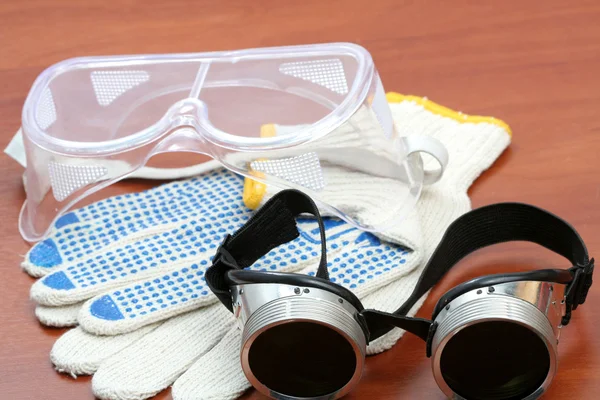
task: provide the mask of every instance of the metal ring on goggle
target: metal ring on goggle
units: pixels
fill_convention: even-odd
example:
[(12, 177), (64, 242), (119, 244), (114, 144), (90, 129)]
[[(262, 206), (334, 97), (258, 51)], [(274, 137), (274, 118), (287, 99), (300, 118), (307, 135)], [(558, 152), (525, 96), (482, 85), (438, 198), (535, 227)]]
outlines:
[[(568, 223), (550, 213), (530, 205), (515, 203), (496, 204), (471, 211), (451, 224), (423, 272), (412, 294), (404, 304), (393, 313), (364, 309), (359, 299), (349, 290), (329, 281), (325, 249), (325, 230), (317, 208), (311, 199), (300, 191), (286, 190), (275, 196), (232, 236), (228, 236), (218, 250), (206, 275), (207, 284), (223, 304), (239, 318), (243, 325), (241, 360), (243, 370), (251, 384), (262, 393), (275, 399), (337, 399), (350, 392), (360, 379), (365, 362), (366, 346), (395, 327), (403, 328), (427, 342), (427, 356), (431, 357), (435, 379), (444, 393), (454, 399), (535, 399), (546, 390), (556, 371), (557, 345), (560, 328), (569, 323), (571, 311), (584, 302), (592, 281), (593, 263), (580, 236)], [(485, 246), (514, 240), (522, 240), (537, 243), (567, 258), (574, 266), (565, 270), (554, 269), (484, 276), (456, 286), (441, 297), (435, 309), (432, 321), (405, 316), (415, 303), (430, 289), (464, 256)], [(320, 228), (322, 253), (316, 277), (298, 274), (244, 270), (278, 245), (291, 241), (299, 235), (295, 218), (304, 212), (314, 215)]]

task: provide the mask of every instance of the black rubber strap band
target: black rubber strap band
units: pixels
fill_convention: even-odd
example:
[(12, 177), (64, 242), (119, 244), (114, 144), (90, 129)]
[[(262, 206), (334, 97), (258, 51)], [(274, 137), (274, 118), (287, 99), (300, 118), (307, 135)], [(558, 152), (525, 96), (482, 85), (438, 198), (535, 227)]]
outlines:
[(291, 241), (299, 236), (295, 218), (304, 213), (312, 214), (316, 219), (319, 226), (321, 245), (321, 257), (316, 275), (319, 278), (329, 280), (327, 266), (325, 229), (317, 206), (308, 196), (299, 191), (290, 189), (279, 192), (272, 198), (232, 236), (227, 236), (217, 251), (213, 259), (213, 265), (206, 271), (206, 281), (209, 287), (226, 307), (232, 311), (231, 297), (226, 277), (227, 271), (247, 268), (274, 248), (280, 245)]
[(396, 327), (403, 329), (419, 337), (425, 341), (427, 341), (428, 336), (432, 322), (426, 319), (410, 317), (373, 310), (368, 309), (361, 313), (366, 320), (369, 331), (369, 341), (374, 340), (388, 332), (391, 328)]
[(587, 266), (590, 262), (586, 247), (582, 239), (572, 226), (562, 219), (546, 211), (531, 205), (516, 203), (501, 203), (479, 208), (460, 217), (450, 225), (428, 263), (417, 285), (409, 298), (395, 313), (403, 315), (457, 263), (467, 255), (481, 248), (495, 244), (511, 241), (527, 241), (536, 243), (557, 253), (568, 259), (573, 266)]
[[(394, 314), (395, 320), (388, 314), (384, 316), (374, 310), (367, 310), (363, 313), (368, 322), (372, 340), (386, 333), (395, 326), (408, 330), (421, 338), (426, 326), (422, 323), (415, 323), (419, 319), (404, 317), (418, 300), (428, 291), (457, 263), (465, 256), (481, 248), (494, 244), (511, 241), (527, 241), (536, 243), (553, 251), (568, 259), (574, 267), (565, 271), (553, 270), (533, 271), (515, 274), (497, 275), (481, 278), (480, 280), (490, 279), (496, 282), (502, 281), (537, 280), (567, 283), (566, 296), (566, 314), (562, 324), (568, 323), (571, 311), (584, 302), (588, 291), (592, 283), (593, 263), (589, 258), (584, 242), (572, 226), (560, 218), (548, 212), (533, 206), (519, 203), (501, 203), (479, 208), (460, 217), (450, 225), (428, 263), (410, 297)], [(411, 328), (417, 326), (417, 331), (413, 332)], [(446, 297), (451, 298), (451, 292)]]

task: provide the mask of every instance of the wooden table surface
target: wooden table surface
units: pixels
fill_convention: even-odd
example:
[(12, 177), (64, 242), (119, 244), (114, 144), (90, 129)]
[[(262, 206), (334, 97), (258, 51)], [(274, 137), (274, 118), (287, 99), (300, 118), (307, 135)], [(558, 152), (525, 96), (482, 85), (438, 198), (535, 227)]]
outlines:
[[(497, 116), (510, 124), (514, 133), (512, 144), (491, 169), (484, 174), (469, 191), (474, 206), (510, 200), (532, 203), (550, 210), (569, 220), (582, 234), (592, 255), (600, 256), (600, 178), (598, 162), (600, 155), (600, 1), (454, 1), (450, 2), (383, 0), (373, 1), (183, 1), (71, 1), (3, 0), (0, 4), (0, 146), (5, 146), (19, 126), (22, 104), (35, 77), (50, 64), (73, 56), (139, 53), (195, 52), (293, 44), (342, 41), (358, 42), (371, 52), (387, 90), (424, 96), (452, 108), (472, 114)], [(32, 280), (18, 266), (29, 247), (17, 232), (17, 216), (24, 198), (21, 182), (22, 168), (4, 155), (0, 159), (0, 208), (3, 267), (0, 282), (0, 399), (92, 399), (89, 377), (74, 379), (54, 372), (47, 354), (62, 330), (42, 328), (36, 321), (28, 294)], [(572, 323), (562, 332), (559, 372), (544, 399), (598, 399), (600, 387), (600, 286), (591, 289), (587, 303), (575, 312)], [(408, 334), (389, 352), (368, 359), (364, 378), (349, 399), (443, 399), (434, 382), (422, 342)], [(436, 299), (450, 287), (478, 274), (546, 267), (566, 267), (565, 262), (532, 245), (499, 245), (468, 258), (435, 288), (418, 315), (429, 317)], [(147, 182), (127, 182), (127, 189), (139, 190), (152, 184)], [(171, 398), (168, 389), (156, 398)], [(246, 398), (262, 398), (250, 390)]]

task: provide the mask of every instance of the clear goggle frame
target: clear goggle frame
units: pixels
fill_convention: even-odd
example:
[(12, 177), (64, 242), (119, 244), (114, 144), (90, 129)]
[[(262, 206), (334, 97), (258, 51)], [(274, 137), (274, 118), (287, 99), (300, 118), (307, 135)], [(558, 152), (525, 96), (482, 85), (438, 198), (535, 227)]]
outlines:
[[(444, 149), (436, 140), (419, 136), (401, 137), (396, 131), (382, 84), (369, 53), (360, 46), (341, 43), (208, 53), (78, 58), (64, 61), (49, 68), (37, 78), (24, 105), (22, 127), (27, 164), (25, 183), (27, 197), (20, 216), (20, 232), (27, 241), (42, 240), (55, 221), (87, 196), (129, 176), (144, 167), (153, 156), (164, 153), (189, 152), (207, 155), (233, 171), (269, 187), (299, 189), (310, 195), (327, 211), (363, 229), (380, 230), (406, 216), (417, 201), (423, 185), (438, 180), (448, 157)], [(419, 152), (431, 153), (442, 165), (434, 171), (425, 171)], [(361, 210), (367, 204), (384, 211), (366, 219)], [(390, 196), (378, 196), (377, 192), (360, 186), (361, 181), (386, 190)]]

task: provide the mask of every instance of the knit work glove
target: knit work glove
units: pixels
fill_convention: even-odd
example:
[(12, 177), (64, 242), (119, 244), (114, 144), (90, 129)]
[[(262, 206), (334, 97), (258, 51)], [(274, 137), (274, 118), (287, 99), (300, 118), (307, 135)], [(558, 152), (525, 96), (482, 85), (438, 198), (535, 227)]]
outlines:
[[(241, 204), (241, 179), (223, 171), (217, 171), (190, 181), (170, 184), (147, 192), (107, 200), (71, 213), (59, 220), (50, 238), (34, 247), (24, 261), (24, 268), (34, 274), (54, 271), (33, 285), (32, 297), (43, 305), (37, 311), (43, 322), (65, 326), (80, 321), (81, 327), (71, 330), (58, 340), (52, 351), (52, 359), (58, 369), (73, 374), (95, 373), (93, 381), (94, 393), (101, 398), (130, 399), (146, 398), (175, 382), (172, 395), (177, 399), (195, 398), (218, 399), (235, 398), (249, 386), (239, 366), (240, 333), (231, 316), (214, 299), (205, 286), (202, 277), (210, 258), (224, 234), (233, 232), (247, 220), (248, 212)], [(432, 103), (403, 102), (391, 105), (398, 129), (403, 133), (432, 135), (442, 141), (450, 152), (450, 162), (444, 177), (439, 183), (425, 190), (417, 207), (404, 228), (384, 233), (381, 237), (396, 240), (403, 248), (382, 243), (373, 235), (362, 233), (346, 224), (331, 220), (327, 223), (328, 251), (332, 279), (354, 291), (367, 306), (389, 310), (397, 308), (409, 294), (418, 276), (417, 266), (423, 265), (449, 223), (470, 208), (466, 190), (475, 178), (492, 163), (509, 143), (509, 130), (496, 120), (470, 122), (468, 117), (432, 112)], [(318, 262), (319, 243), (315, 223), (303, 220), (299, 225), (301, 236), (289, 245), (275, 249), (256, 264), (256, 268), (312, 273)], [(389, 348), (401, 334), (395, 330), (369, 347), (371, 354)], [(221, 177), (230, 187), (213, 184)]]
[[(216, 248), (226, 233), (234, 231), (248, 219), (250, 212), (242, 204), (242, 179), (225, 170), (221, 169), (190, 180), (163, 186), (140, 194), (104, 200), (63, 217), (48, 239), (32, 248), (23, 265), (27, 271), (50, 271), (47, 275), (34, 284), (31, 291), (32, 298), (40, 304), (36, 311), (42, 322), (56, 326), (81, 325), (59, 338), (50, 356), (57, 369), (74, 375), (94, 373), (93, 388), (97, 397), (114, 399), (147, 398), (168, 386), (195, 362), (210, 370), (201, 373), (208, 385), (200, 393), (207, 396), (217, 390), (216, 398), (236, 396), (249, 386), (240, 371), (236, 355), (230, 354), (234, 342), (239, 347), (240, 334), (231, 315), (213, 304), (216, 299), (204, 284), (204, 273)], [(362, 297), (407, 273), (418, 264), (418, 253), (386, 243), (339, 220), (327, 219), (325, 223), (330, 258), (335, 255), (339, 268), (332, 268), (332, 279), (354, 290)], [(320, 257), (320, 240), (318, 226), (311, 218), (298, 221), (301, 234), (297, 239), (272, 251), (255, 264), (253, 268), (283, 271), (299, 271), (311, 274)], [(206, 379), (212, 377), (217, 380), (226, 379), (227, 384)], [(217, 356), (222, 364), (208, 361)]]

